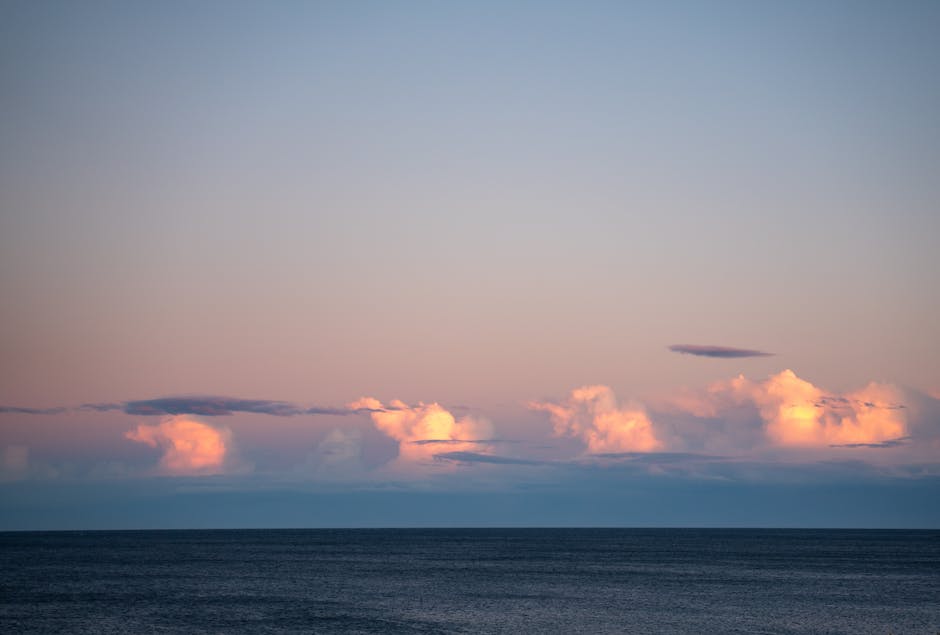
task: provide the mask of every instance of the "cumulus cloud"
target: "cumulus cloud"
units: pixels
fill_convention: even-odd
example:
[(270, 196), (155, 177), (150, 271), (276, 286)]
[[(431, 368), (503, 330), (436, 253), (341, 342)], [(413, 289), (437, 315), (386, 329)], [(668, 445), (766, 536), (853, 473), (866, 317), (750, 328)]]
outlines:
[(873, 383), (850, 394), (836, 407), (827, 404), (821, 390), (809, 382), (797, 377), (793, 371), (786, 370), (760, 383), (747, 386), (741, 382), (761, 411), (769, 437), (779, 445), (790, 446), (818, 446), (838, 444), (874, 444), (905, 436), (907, 432), (905, 412), (893, 406), (900, 397), (894, 387)]
[[(0, 408), (15, 417), (80, 411), (115, 412), (164, 418), (158, 423), (137, 426), (125, 437), (159, 450), (161, 472), (171, 474), (210, 474), (239, 472), (228, 428), (193, 419), (248, 413), (280, 417), (367, 414), (376, 430), (365, 427), (365, 418), (329, 431), (319, 444), (311, 447), (303, 471), (341, 479), (360, 478), (386, 463), (401, 476), (419, 465), (442, 471), (473, 464), (485, 470), (485, 464), (560, 464), (570, 460), (598, 465), (655, 463), (657, 467), (682, 463), (716, 466), (724, 463), (713, 457), (728, 456), (728, 460), (791, 461), (798, 457), (852, 458), (887, 467), (914, 460), (933, 465), (940, 449), (940, 401), (917, 391), (874, 382), (854, 391), (833, 393), (786, 370), (755, 381), (742, 375), (698, 389), (683, 389), (644, 404), (619, 402), (612, 389), (601, 384), (578, 387), (562, 399), (527, 403), (531, 410), (547, 413), (553, 436), (573, 440), (544, 446), (548, 430), (541, 426), (515, 440), (495, 439), (490, 422), (436, 402), (412, 404), (397, 400), (386, 403), (367, 396), (339, 408), (308, 407), (284, 401), (204, 396), (184, 396), (85, 405), (72, 408)], [(2, 459), (4, 478), (36, 473), (46, 455), (13, 447)], [(511, 442), (518, 445), (501, 457), (495, 449)], [(27, 461), (28, 469), (15, 467)]]
[(725, 346), (709, 345), (675, 344), (668, 347), (670, 351), (679, 353), (705, 357), (718, 358), (739, 358), (771, 356), (775, 354), (758, 350), (737, 348)]
[(363, 434), (359, 428), (335, 428), (329, 431), (325, 438), (319, 442), (313, 452), (308, 455), (305, 463), (299, 466), (299, 471), (313, 473), (319, 478), (347, 480), (361, 475), (364, 471), (363, 460)]
[(492, 437), (492, 425), (486, 420), (466, 415), (458, 419), (448, 410), (436, 403), (409, 405), (399, 400), (393, 400), (387, 406), (375, 398), (364, 397), (347, 405), (350, 410), (368, 413), (377, 429), (399, 442), (398, 464), (427, 463), (433, 461), (436, 452), (431, 441), (446, 442), (457, 452), (478, 449), (479, 442)]
[(697, 396), (685, 394), (676, 402), (677, 406), (697, 416), (716, 417), (736, 404), (749, 403), (758, 409), (766, 436), (774, 445), (785, 447), (864, 447), (888, 442), (908, 436), (907, 411), (901, 401), (901, 391), (894, 386), (872, 382), (862, 389), (841, 395), (834, 395), (797, 376), (792, 370), (787, 369), (757, 383), (741, 375), (729, 381), (713, 383), (704, 393)]
[(163, 453), (160, 460), (160, 467), (165, 473), (177, 475), (215, 474), (224, 472), (226, 458), (231, 446), (231, 432), (227, 428), (212, 426), (185, 416), (176, 416), (153, 425), (145, 424), (138, 425), (136, 429), (126, 432), (125, 437), (133, 441), (144, 443), (152, 447), (161, 449)]
[(361, 454), (362, 431), (357, 428), (334, 428), (318, 445), (318, 450), (328, 463), (345, 463), (351, 461), (359, 461)]
[(612, 389), (606, 386), (597, 385), (582, 387), (571, 391), (567, 399), (559, 403), (548, 401), (533, 401), (528, 404), (529, 409), (548, 412), (554, 427), (555, 436), (568, 436), (580, 438), (587, 446), (588, 451), (593, 453), (629, 452), (634, 451), (647, 452), (659, 449), (662, 445), (644, 408), (638, 405), (620, 407)]

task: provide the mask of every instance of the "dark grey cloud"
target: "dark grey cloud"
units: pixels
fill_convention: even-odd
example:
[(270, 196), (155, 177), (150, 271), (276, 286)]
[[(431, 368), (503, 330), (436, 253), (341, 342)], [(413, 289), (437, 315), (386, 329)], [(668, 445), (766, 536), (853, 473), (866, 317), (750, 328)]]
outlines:
[(119, 411), (124, 411), (124, 403), (90, 403), (88, 404), (84, 404), (77, 408), (77, 410), (86, 411), (102, 412)]
[(685, 452), (623, 452), (619, 453), (598, 453), (590, 455), (599, 458), (618, 460), (625, 460), (633, 462), (646, 463), (679, 463), (691, 461), (722, 461), (728, 458), (723, 456), (701, 454)]
[(882, 404), (869, 401), (853, 400), (839, 396), (824, 396), (818, 402), (814, 403), (814, 407), (821, 408), (826, 407), (832, 409), (840, 409), (851, 408), (855, 406), (862, 406), (873, 409), (893, 410), (904, 409), (907, 407), (903, 404), (886, 403)]
[(289, 417), (305, 415), (322, 415), (341, 416), (379, 412), (392, 412), (418, 407), (409, 405), (388, 405), (376, 408), (361, 407), (356, 408), (317, 406), (302, 406), (294, 403), (282, 401), (199, 395), (175, 396), (120, 402), (89, 403), (73, 407), (31, 408), (0, 405), (0, 414), (7, 413), (38, 415), (48, 415), (82, 411), (105, 412), (122, 412), (126, 414), (147, 416), (168, 415), (227, 416), (239, 413), (263, 414), (282, 417)]
[(284, 417), (307, 415), (347, 415), (375, 410), (323, 407), (304, 407), (289, 402), (270, 400), (259, 400), (212, 396), (180, 396), (106, 403), (89, 403), (76, 407), (30, 408), (7, 406), (0, 406), (0, 414), (5, 413), (40, 415), (57, 414), (80, 411), (107, 412), (122, 412), (126, 414), (147, 416), (168, 415), (228, 416), (238, 413), (250, 413)]
[(239, 412), (265, 414), (276, 416), (294, 416), (305, 412), (295, 405), (286, 402), (265, 400), (254, 400), (218, 397), (197, 396), (195, 397), (171, 397), (125, 402), (123, 410), (126, 414), (141, 415), (175, 415), (188, 414), (204, 416), (226, 416)]
[(891, 439), (878, 443), (863, 443), (841, 444), (833, 444), (828, 447), (835, 448), (890, 448), (904, 445), (912, 438), (908, 436)]
[(758, 350), (737, 348), (725, 346), (709, 345), (675, 344), (668, 347), (670, 351), (684, 354), (714, 358), (739, 358), (771, 356), (775, 354)]
[(434, 457), (440, 460), (447, 460), (464, 463), (484, 463), (495, 464), (518, 465), (540, 465), (544, 463), (540, 461), (530, 460), (471, 452), (463, 451), (455, 451), (435, 454)]
[(513, 443), (518, 443), (520, 442), (515, 440), (495, 439), (480, 439), (476, 440), (460, 439), (423, 439), (408, 442), (417, 445), (427, 445), (440, 444), (444, 445), (465, 444), (493, 444), (498, 443), (502, 444)]
[(68, 409), (63, 407), (43, 408), (32, 408), (9, 406), (0, 406), (0, 413), (20, 414), (39, 415), (44, 415), (59, 414), (64, 412)]
[(362, 409), (335, 408), (329, 407), (310, 407), (301, 409), (302, 410), (296, 414), (311, 415), (326, 415), (345, 416), (362, 412)]

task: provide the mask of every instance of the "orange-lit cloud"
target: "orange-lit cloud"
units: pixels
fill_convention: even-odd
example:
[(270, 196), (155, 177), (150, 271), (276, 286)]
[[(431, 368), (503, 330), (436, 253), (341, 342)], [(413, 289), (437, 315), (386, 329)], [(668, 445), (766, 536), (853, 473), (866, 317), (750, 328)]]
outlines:
[(527, 405), (530, 409), (548, 412), (553, 423), (555, 436), (571, 436), (583, 439), (590, 453), (630, 452), (647, 452), (660, 449), (663, 445), (656, 435), (651, 421), (641, 406), (620, 407), (612, 389), (606, 386), (598, 385), (582, 387), (571, 391), (569, 397), (561, 403), (547, 402), (531, 402)]
[(788, 447), (819, 447), (862, 444), (877, 444), (907, 436), (908, 432), (906, 410), (901, 403), (901, 392), (893, 386), (872, 382), (862, 389), (842, 395), (834, 395), (797, 376), (792, 370), (787, 369), (760, 382), (754, 382), (741, 375), (729, 381), (712, 384), (705, 393), (698, 396), (684, 394), (674, 402), (677, 407), (701, 417), (717, 417), (731, 404), (752, 403), (759, 410), (767, 438), (776, 445)]
[(492, 438), (492, 425), (486, 420), (468, 416), (458, 419), (450, 412), (437, 403), (410, 405), (395, 399), (385, 406), (379, 400), (369, 397), (364, 397), (347, 405), (351, 410), (367, 410), (377, 429), (399, 442), (399, 463), (425, 463), (433, 460), (435, 455), (441, 451), (437, 444), (428, 442), (433, 441), (447, 442), (447, 451), (468, 451), (481, 449), (478, 441)]
[(217, 428), (184, 416), (180, 416), (167, 419), (158, 424), (151, 425), (141, 424), (137, 428), (126, 433), (126, 438), (164, 450), (159, 465), (166, 473), (178, 475), (195, 474), (213, 474), (222, 472), (231, 442), (231, 432), (226, 428)]

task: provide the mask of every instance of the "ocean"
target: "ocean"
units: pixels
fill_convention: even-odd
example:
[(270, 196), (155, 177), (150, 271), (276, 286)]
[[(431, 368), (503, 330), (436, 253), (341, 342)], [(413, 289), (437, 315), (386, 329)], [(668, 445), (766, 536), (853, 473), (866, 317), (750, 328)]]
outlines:
[(635, 529), (324, 529), (320, 530), (255, 530), (0, 532), (0, 633), (815, 633), (940, 634), (940, 531), (862, 530)]

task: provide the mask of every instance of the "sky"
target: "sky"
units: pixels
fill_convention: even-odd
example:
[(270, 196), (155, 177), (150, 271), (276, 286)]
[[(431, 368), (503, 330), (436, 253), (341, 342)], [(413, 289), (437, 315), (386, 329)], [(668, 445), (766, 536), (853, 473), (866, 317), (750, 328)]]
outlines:
[(383, 526), (621, 526), (940, 527), (940, 38), (940, 6), (932, 2), (226, 2), (13, 2), (0, 10), (0, 529)]

